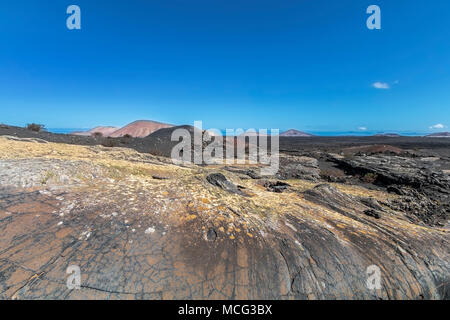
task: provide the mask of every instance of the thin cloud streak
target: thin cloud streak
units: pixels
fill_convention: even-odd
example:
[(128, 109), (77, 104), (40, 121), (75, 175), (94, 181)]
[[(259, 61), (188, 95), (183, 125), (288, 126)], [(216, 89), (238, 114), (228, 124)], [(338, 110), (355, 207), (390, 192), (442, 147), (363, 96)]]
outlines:
[(390, 85), (388, 83), (380, 82), (376, 82), (372, 84), (373, 87), (377, 89), (382, 89), (387, 90), (385, 89), (390, 89)]

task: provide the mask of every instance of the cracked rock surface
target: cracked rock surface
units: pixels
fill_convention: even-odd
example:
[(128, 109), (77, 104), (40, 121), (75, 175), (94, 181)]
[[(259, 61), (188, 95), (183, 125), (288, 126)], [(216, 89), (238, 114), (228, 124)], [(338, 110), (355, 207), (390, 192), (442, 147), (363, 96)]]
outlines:
[[(426, 224), (419, 224), (409, 218), (409, 213), (398, 205), (401, 195), (354, 185), (337, 183), (323, 183), (315, 173), (313, 179), (285, 178), (290, 187), (281, 193), (271, 192), (257, 179), (243, 178), (246, 166), (233, 172), (224, 167), (176, 166), (165, 159), (128, 149), (70, 145), (0, 138), (0, 299), (448, 299), (450, 287), (449, 227)], [(67, 285), (67, 267), (77, 265), (82, 273), (80, 290), (70, 290)], [(381, 289), (374, 290), (367, 287), (367, 267), (377, 265), (381, 271)], [(245, 194), (230, 192), (210, 183), (211, 174), (223, 181), (245, 189)], [(302, 167), (317, 168), (315, 161), (302, 159)], [(368, 209), (380, 213), (379, 217), (367, 214)]]

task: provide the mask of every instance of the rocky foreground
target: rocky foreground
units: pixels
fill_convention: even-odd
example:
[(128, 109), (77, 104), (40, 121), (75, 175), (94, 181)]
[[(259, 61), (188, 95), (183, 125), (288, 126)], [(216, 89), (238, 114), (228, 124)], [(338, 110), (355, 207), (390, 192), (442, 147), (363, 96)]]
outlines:
[[(402, 153), (398, 150), (359, 151), (348, 154), (317, 152), (308, 155), (292, 154), (282, 156), (280, 172), (274, 177), (259, 177), (257, 168), (244, 165), (222, 166), (175, 166), (168, 159), (123, 148), (70, 145), (33, 138), (0, 137), (0, 298), (5, 299), (448, 299), (450, 290), (449, 172), (445, 160)], [(67, 286), (67, 267), (78, 265), (81, 271), (81, 289), (72, 291)], [(381, 290), (367, 287), (367, 267), (377, 265), (381, 271)]]

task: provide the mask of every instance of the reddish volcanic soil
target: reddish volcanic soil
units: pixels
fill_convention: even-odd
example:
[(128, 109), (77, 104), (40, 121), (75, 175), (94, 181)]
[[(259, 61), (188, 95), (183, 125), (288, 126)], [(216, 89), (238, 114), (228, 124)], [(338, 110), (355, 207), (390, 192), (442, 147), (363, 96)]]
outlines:
[(143, 138), (160, 129), (173, 127), (173, 125), (152, 121), (144, 120), (139, 120), (141, 121), (136, 121), (110, 134), (110, 137), (121, 137), (127, 135), (127, 134), (133, 137), (138, 137)]

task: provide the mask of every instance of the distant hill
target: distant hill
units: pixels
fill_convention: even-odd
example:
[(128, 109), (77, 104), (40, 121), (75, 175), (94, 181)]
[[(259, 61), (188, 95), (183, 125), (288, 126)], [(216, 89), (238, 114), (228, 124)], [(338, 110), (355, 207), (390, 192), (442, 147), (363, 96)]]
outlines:
[[(194, 132), (199, 129), (189, 125), (181, 125), (183, 126), (178, 126), (159, 129), (146, 137), (142, 141), (144, 142), (146, 150), (145, 151), (153, 154), (161, 156), (170, 157), (172, 150), (180, 141), (171, 141), (172, 134), (175, 130), (180, 129), (184, 129), (188, 131), (191, 137), (191, 143), (192, 151), (194, 148)], [(202, 134), (202, 132), (199, 133)]]
[(160, 129), (173, 127), (173, 125), (147, 120), (139, 120), (129, 124), (118, 130), (117, 130), (111, 134), (110, 133), (110, 137), (121, 137), (127, 135), (134, 137), (138, 137), (142, 138), (147, 136)]
[(444, 138), (450, 138), (450, 132), (441, 132), (439, 133), (435, 133), (427, 135), (426, 137)]
[[(211, 140), (202, 141), (202, 150), (214, 140), (216, 139), (217, 135), (210, 135), (208, 132), (189, 125), (175, 126), (177, 127), (163, 128), (156, 131), (143, 139), (139, 139), (144, 149), (139, 149), (141, 150), (159, 156), (170, 157), (174, 147), (180, 143), (180, 141), (171, 141), (171, 138), (174, 131), (178, 129), (183, 129), (189, 132), (191, 140), (191, 150), (194, 151), (194, 135), (196, 131), (199, 134), (207, 134), (211, 136)], [(237, 143), (240, 136), (222, 136), (223, 141), (224, 154), (225, 156), (227, 150), (233, 149), (235, 154), (237, 154)], [(247, 153), (250, 142), (245, 140), (245, 149)], [(191, 161), (193, 161), (193, 152), (191, 155)]]
[(158, 130), (162, 128), (166, 128), (173, 127), (173, 125), (158, 122), (149, 120), (138, 120), (127, 125), (121, 128), (109, 126), (102, 126), (96, 127), (88, 131), (82, 132), (83, 131), (72, 132), (71, 135), (86, 136), (91, 136), (97, 133), (101, 133), (105, 137), (122, 137), (128, 135), (141, 138), (145, 137)]
[(70, 133), (73, 135), (86, 136), (90, 136), (95, 134), (96, 133), (100, 133), (103, 135), (102, 136), (106, 137), (108, 136), (119, 129), (118, 127), (106, 126), (99, 126), (87, 131), (83, 132), (79, 131)]
[(281, 137), (310, 137), (314, 136), (314, 135), (297, 130), (293, 129), (291, 129), (284, 132), (279, 135)]
[(376, 137), (401, 137), (401, 135), (396, 133), (379, 133), (374, 135)]

